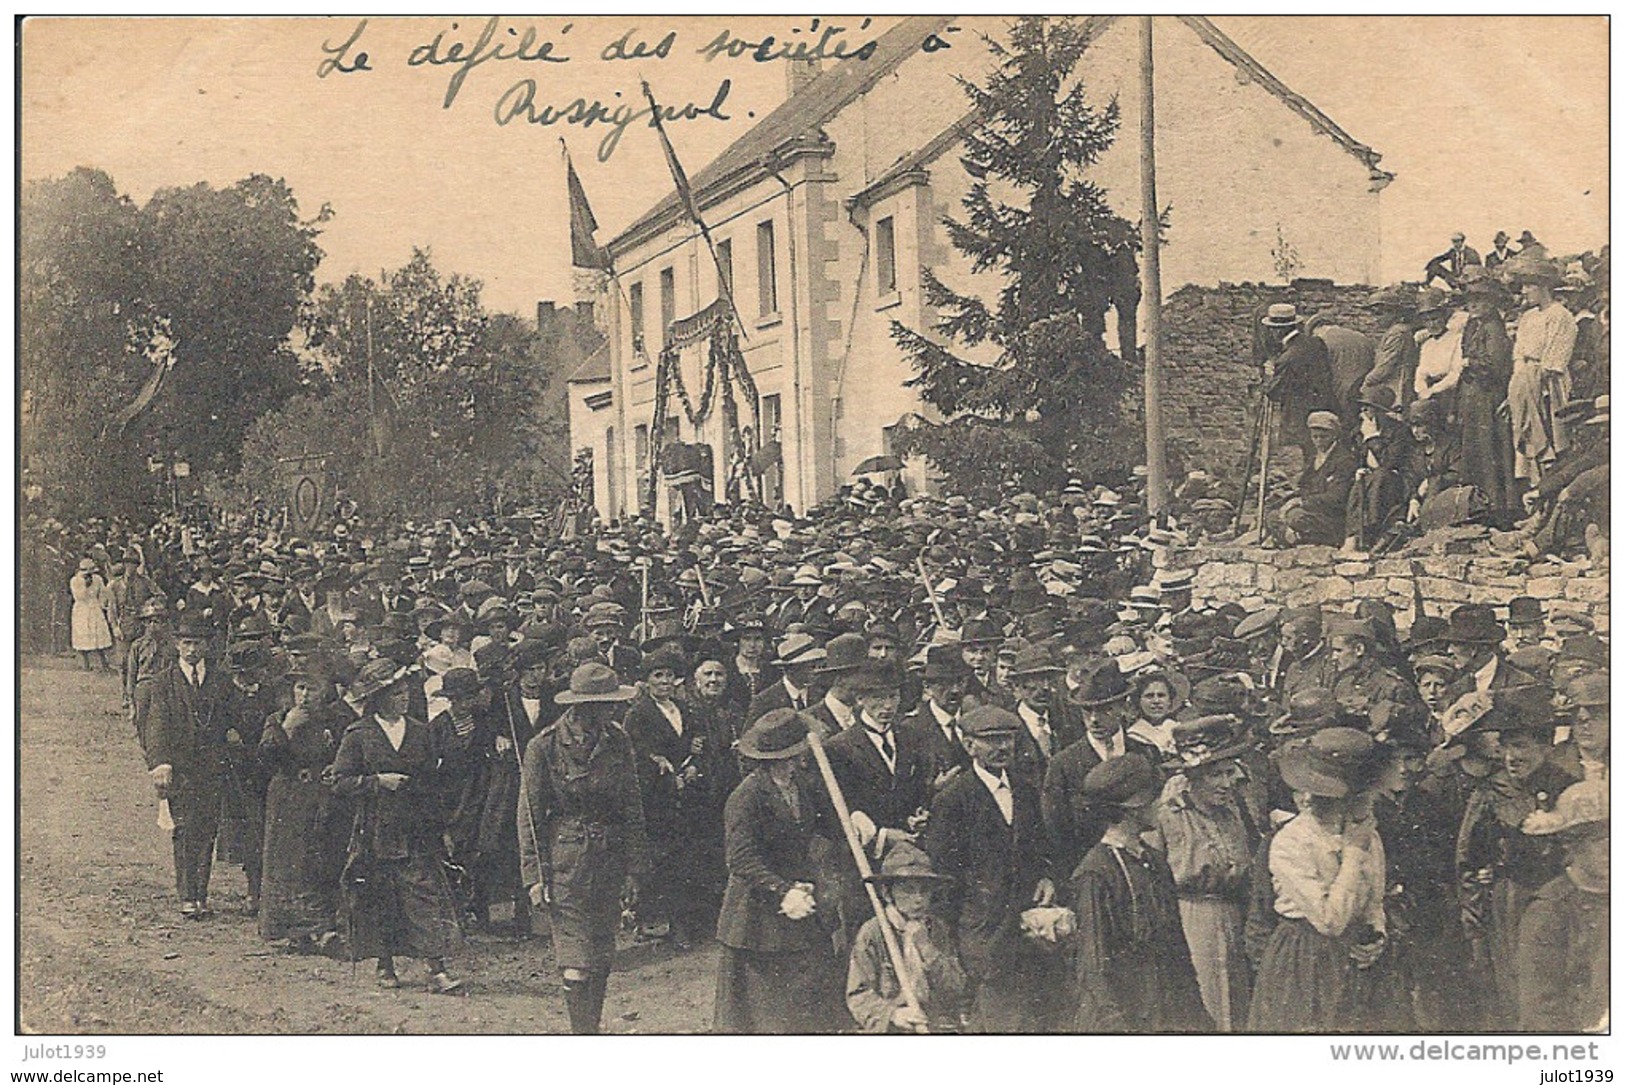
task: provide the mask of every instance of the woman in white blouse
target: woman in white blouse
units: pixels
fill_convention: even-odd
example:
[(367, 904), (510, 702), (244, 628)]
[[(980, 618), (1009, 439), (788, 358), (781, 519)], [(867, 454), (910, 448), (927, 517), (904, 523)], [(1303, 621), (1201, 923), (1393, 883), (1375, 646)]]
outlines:
[(1371, 968), (1386, 947), (1385, 856), (1366, 797), (1357, 786), (1371, 758), (1371, 739), (1349, 728), (1332, 728), (1282, 749), (1279, 770), (1301, 812), (1279, 830), (1270, 846), (1268, 861), (1277, 922), (1264, 951), (1254, 988), (1248, 1023), (1253, 1032), (1328, 1032), (1358, 1030), (1366, 1015), (1356, 1002), (1369, 985), (1356, 982), (1355, 971)]

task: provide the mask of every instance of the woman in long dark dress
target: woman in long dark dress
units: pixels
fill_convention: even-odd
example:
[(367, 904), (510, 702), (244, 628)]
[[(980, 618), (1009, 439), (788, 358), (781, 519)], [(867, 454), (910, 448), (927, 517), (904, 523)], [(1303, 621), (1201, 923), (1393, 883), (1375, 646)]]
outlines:
[(1469, 318), (1462, 332), (1463, 371), (1458, 386), (1457, 412), (1461, 437), (1459, 474), (1463, 484), (1476, 486), (1488, 503), (1490, 515), (1500, 522), (1516, 518), (1520, 510), (1514, 480), (1514, 461), (1511, 422), (1498, 408), (1506, 400), (1513, 366), (1512, 347), (1499, 311), (1500, 286), (1492, 280), (1475, 280), (1466, 287)]
[(407, 683), (416, 672), (383, 658), (365, 665), (348, 693), (360, 716), (343, 734), (333, 771), (335, 793), (359, 798), (341, 884), (342, 910), (352, 960), (376, 956), (378, 985), (388, 988), (399, 987), (393, 957), (405, 954), (423, 959), (428, 966), (430, 991), (449, 994), (462, 986), (447, 973), (443, 959), (462, 945), (458, 917), (442, 866), (441, 822), (434, 783), (439, 759), (426, 724), (405, 715), (409, 699)]
[(814, 787), (806, 782), (809, 719), (787, 707), (770, 711), (753, 724), (739, 742), (739, 751), (754, 767), (728, 800), (725, 811), (725, 846), (729, 875), (716, 934), (721, 945), (713, 1030), (722, 1033), (775, 1034), (835, 1032), (845, 1020), (843, 963), (836, 960), (830, 933), (839, 922), (833, 889), (835, 867), (828, 838), (820, 833), (824, 816)]
[(566, 710), (526, 745), (522, 770), (523, 797), (517, 811), (521, 874), (534, 906), (548, 908), (555, 960), (561, 973), (573, 1033), (598, 1033), (623, 902), (635, 902), (638, 876), (647, 870), (648, 854), (635, 755), (630, 740), (613, 721), (637, 690), (621, 685), (615, 671), (603, 663), (587, 662), (574, 669), (568, 688), (554, 698)]
[(349, 823), (334, 816), (337, 809), (331, 787), (323, 778), (337, 750), (332, 707), (323, 703), (324, 678), (314, 672), (298, 668), (285, 675), (293, 697), (290, 709), (266, 720), (259, 744), (262, 759), (273, 774), (267, 791), (259, 933), (266, 940), (290, 939), (293, 950), (309, 951), (335, 929), (340, 870)]

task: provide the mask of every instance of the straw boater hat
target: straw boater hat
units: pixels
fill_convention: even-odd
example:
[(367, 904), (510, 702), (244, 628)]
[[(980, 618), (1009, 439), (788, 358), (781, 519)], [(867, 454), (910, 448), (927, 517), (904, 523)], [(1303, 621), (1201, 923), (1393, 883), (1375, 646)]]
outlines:
[(590, 661), (578, 665), (571, 675), (569, 688), (555, 695), (556, 704), (567, 705), (585, 703), (609, 703), (629, 701), (638, 695), (636, 687), (622, 685), (614, 669), (602, 662)]
[(1269, 305), (1265, 315), (1260, 322), (1266, 327), (1287, 328), (1298, 326), (1301, 322), (1295, 306), (1289, 303), (1278, 303)]

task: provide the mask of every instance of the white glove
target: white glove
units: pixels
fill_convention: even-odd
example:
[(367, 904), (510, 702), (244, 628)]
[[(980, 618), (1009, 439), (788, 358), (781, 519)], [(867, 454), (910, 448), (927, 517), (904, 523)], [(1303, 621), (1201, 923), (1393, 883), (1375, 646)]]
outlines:
[(797, 884), (786, 893), (780, 905), (780, 913), (793, 920), (805, 919), (814, 913), (816, 905), (812, 893), (801, 884)]
[(860, 846), (867, 847), (876, 837), (878, 830), (872, 819), (862, 811), (853, 811), (850, 816), (852, 826), (857, 834)]
[(172, 766), (166, 763), (158, 765), (148, 772), (156, 787), (167, 788), (172, 783)]

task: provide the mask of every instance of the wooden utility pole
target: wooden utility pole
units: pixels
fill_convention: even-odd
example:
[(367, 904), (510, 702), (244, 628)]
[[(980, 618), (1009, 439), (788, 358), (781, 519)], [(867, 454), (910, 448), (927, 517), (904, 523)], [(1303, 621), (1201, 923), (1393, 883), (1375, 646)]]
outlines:
[(1142, 206), (1141, 232), (1142, 248), (1142, 309), (1145, 325), (1144, 372), (1144, 404), (1147, 463), (1147, 508), (1153, 520), (1161, 521), (1166, 512), (1167, 494), (1166, 462), (1161, 408), (1162, 390), (1161, 353), (1162, 339), (1159, 217), (1156, 193), (1153, 46), (1153, 15), (1141, 16), (1141, 85), (1140, 162)]

